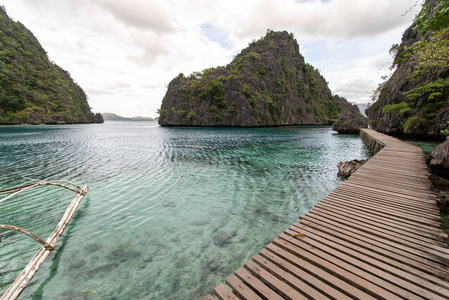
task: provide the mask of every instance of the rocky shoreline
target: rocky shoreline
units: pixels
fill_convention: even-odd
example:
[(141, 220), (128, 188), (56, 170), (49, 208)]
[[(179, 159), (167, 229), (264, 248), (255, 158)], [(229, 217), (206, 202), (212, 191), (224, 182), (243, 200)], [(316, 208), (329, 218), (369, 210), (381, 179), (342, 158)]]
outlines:
[(359, 160), (355, 159), (355, 160), (343, 162), (340, 162), (337, 164), (338, 172), (337, 176), (345, 177), (349, 177), (355, 172), (369, 160), (367, 159), (363, 160)]

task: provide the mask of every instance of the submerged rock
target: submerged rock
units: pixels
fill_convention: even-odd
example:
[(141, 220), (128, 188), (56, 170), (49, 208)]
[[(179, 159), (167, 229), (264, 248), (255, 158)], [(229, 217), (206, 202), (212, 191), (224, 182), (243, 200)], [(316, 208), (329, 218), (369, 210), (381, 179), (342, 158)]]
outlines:
[(213, 238), (213, 243), (218, 246), (220, 247), (224, 247), (231, 243), (232, 236), (230, 235), (226, 232), (222, 230), (223, 231), (219, 231)]
[(368, 161), (368, 159), (364, 160), (356, 160), (358, 159), (350, 161), (342, 162), (341, 162), (337, 164), (338, 170), (338, 176), (347, 177), (348, 177), (364, 164)]
[(431, 153), (428, 159), (430, 168), (432, 172), (444, 178), (449, 179), (449, 136), (445, 142), (438, 145)]
[(368, 118), (363, 117), (359, 112), (358, 114), (353, 111), (344, 111), (337, 120), (332, 126), (333, 130), (341, 134), (359, 134), (360, 128), (368, 128)]

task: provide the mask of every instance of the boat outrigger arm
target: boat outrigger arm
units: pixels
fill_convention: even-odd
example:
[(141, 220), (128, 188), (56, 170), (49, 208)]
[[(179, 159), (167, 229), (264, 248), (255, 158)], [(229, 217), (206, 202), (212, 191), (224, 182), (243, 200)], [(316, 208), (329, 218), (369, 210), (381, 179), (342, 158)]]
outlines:
[(32, 279), (54, 247), (56, 243), (64, 231), (74, 214), (81, 201), (86, 194), (88, 189), (87, 185), (82, 188), (77, 185), (67, 181), (56, 180), (58, 181), (42, 181), (35, 183), (7, 189), (0, 190), (0, 194), (10, 194), (7, 197), (0, 199), (0, 203), (24, 191), (38, 186), (47, 185), (52, 185), (68, 189), (76, 193), (76, 195), (65, 212), (55, 229), (45, 241), (26, 229), (10, 225), (4, 225), (0, 224), (0, 228), (22, 232), (38, 242), (42, 245), (36, 254), (1, 298), (3, 300), (17, 299)]

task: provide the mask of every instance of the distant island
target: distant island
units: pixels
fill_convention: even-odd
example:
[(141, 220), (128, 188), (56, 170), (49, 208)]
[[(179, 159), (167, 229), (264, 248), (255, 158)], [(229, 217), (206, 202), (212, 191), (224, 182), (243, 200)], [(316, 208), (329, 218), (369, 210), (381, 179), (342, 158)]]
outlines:
[(123, 117), (113, 113), (102, 113), (103, 119), (106, 121), (152, 121), (156, 120), (150, 117), (144, 117), (140, 116), (128, 118), (129, 117)]
[(325, 79), (316, 68), (305, 62), (304, 58), (299, 51), (299, 46), (293, 34), (285, 31), (279, 32), (268, 30), (265, 37), (250, 43), (248, 47), (242, 50), (227, 66), (211, 68), (186, 76), (181, 73), (169, 83), (168, 89), (159, 110), (159, 124), (163, 126), (221, 126), (248, 127), (295, 125), (326, 125), (334, 123), (343, 112), (352, 112), (356, 117), (361, 116), (357, 106), (349, 103), (345, 98), (332, 94)]

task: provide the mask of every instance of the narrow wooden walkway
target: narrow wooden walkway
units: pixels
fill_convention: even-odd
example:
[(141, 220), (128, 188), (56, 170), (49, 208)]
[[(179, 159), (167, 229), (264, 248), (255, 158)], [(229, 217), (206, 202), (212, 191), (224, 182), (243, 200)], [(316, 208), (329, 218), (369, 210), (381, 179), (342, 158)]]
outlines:
[[(366, 129), (361, 132), (361, 136), (372, 151), (380, 151), (347, 180), (322, 200), (311, 210), (274, 240), (226, 280), (227, 285), (221, 284), (215, 287), (214, 294), (220, 299), (427, 299), (449, 299), (449, 252), (444, 241), (447, 237), (440, 228), (440, 215), (435, 203), (436, 197), (430, 189), (431, 185), (421, 149), (417, 147), (372, 130)], [(210, 294), (202, 299), (215, 299)]]

